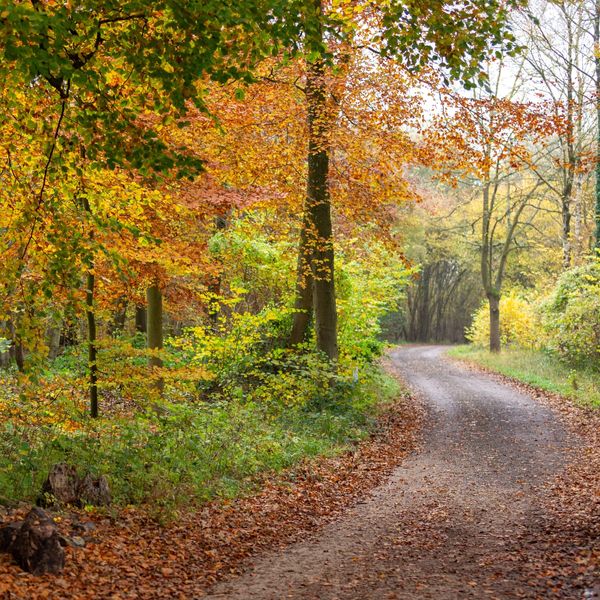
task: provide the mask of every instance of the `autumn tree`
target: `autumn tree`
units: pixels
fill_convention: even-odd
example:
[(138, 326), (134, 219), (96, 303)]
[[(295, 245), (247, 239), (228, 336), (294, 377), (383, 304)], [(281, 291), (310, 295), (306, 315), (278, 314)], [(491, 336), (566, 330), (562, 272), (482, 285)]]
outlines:
[[(297, 305), (298, 312), (292, 331), (292, 343), (304, 339), (309, 321), (307, 314), (314, 310), (317, 345), (331, 360), (337, 357), (334, 261), (329, 175), (330, 154), (332, 149), (328, 140), (333, 122), (330, 115), (331, 91), (325, 84), (334, 68), (342, 69), (349, 47), (397, 60), (409, 70), (418, 71), (427, 66), (438, 65), (451, 77), (471, 85), (473, 81), (485, 79), (479, 64), (487, 53), (513, 48), (513, 38), (506, 30), (507, 9), (511, 3), (441, 2), (426, 6), (394, 2), (378, 7), (365, 5), (356, 7), (342, 2), (330, 8), (320, 0), (307, 1), (305, 28), (307, 47), (307, 97), (310, 138), (308, 158), (307, 195), (299, 253)], [(340, 39), (345, 43), (336, 59), (334, 41)], [(310, 307), (309, 287), (312, 281), (314, 307)], [(305, 265), (307, 255), (311, 263), (310, 276)]]
[[(542, 198), (538, 190), (543, 183), (531, 173), (540, 148), (545, 140), (556, 131), (557, 125), (544, 104), (533, 104), (499, 96), (501, 71), (497, 75), (495, 93), (487, 94), (481, 92), (470, 98), (450, 93), (447, 97), (451, 104), (446, 113), (436, 118), (430, 132), (430, 137), (436, 152), (443, 152), (448, 175), (454, 169), (454, 176), (465, 177), (470, 181), (467, 196), (477, 198), (480, 204), (472, 226), (477, 226), (480, 238), (479, 251), (481, 280), (489, 305), (490, 327), (490, 350), (497, 353), (500, 349), (500, 299), (509, 257), (520, 247), (519, 234), (528, 226), (535, 226), (533, 220), (539, 209)], [(518, 89), (513, 85), (512, 94)]]
[(523, 33), (527, 47), (522, 68), (530, 76), (524, 85), (529, 93), (547, 98), (555, 119), (563, 123), (562, 129), (545, 149), (548, 155), (534, 170), (550, 193), (557, 198), (562, 224), (563, 268), (569, 268), (574, 258), (578, 259), (588, 251), (590, 232), (586, 232), (585, 221), (593, 221), (593, 204), (584, 187), (592, 171), (594, 151), (593, 142), (594, 114), (590, 109), (594, 105), (593, 60), (592, 36), (587, 32), (586, 0), (576, 2), (560, 3), (542, 1), (533, 3), (529, 8), (535, 16), (523, 16), (518, 25)]
[[(263, 1), (239, 3), (212, 2), (185, 6), (167, 0), (159, 3), (129, 2), (126, 7), (118, 2), (90, 2), (64, 5), (51, 2), (0, 3), (1, 59), (0, 73), (6, 83), (3, 125), (19, 129), (16, 137), (25, 143), (18, 149), (30, 154), (26, 160), (16, 154), (15, 138), (7, 137), (5, 172), (22, 194), (15, 227), (6, 238), (13, 259), (6, 264), (14, 272), (5, 285), (7, 306), (16, 292), (15, 282), (22, 281), (32, 249), (38, 249), (38, 237), (48, 232), (47, 223), (61, 223), (63, 208), (86, 192), (81, 185), (91, 172), (122, 167), (144, 176), (193, 177), (202, 170), (202, 158), (192, 150), (164, 143), (158, 132), (166, 120), (184, 115), (190, 103), (205, 110), (202, 81), (248, 80), (257, 61), (288, 41), (291, 24), (281, 18), (282, 3)], [(94, 291), (91, 278), (95, 260), (88, 260), (88, 311), (90, 356), (95, 342), (93, 321)], [(88, 243), (82, 241), (79, 247), (64, 245), (63, 264), (75, 265)], [(26, 325), (19, 307), (19, 321), (14, 330), (16, 345), (21, 347)], [(92, 208), (72, 217), (86, 219), (92, 228), (101, 225)], [(93, 396), (95, 365), (90, 357), (90, 392)], [(39, 138), (41, 133), (46, 138), (44, 144), (27, 144), (25, 139)], [(157, 115), (158, 119), (146, 119), (148, 112)], [(61, 244), (59, 236), (52, 243)]]

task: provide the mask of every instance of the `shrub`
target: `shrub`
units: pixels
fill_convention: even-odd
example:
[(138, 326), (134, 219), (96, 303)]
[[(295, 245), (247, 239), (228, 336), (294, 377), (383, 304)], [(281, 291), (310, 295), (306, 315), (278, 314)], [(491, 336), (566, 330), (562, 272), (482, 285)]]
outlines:
[(569, 270), (563, 274), (552, 292), (542, 305), (541, 310), (544, 328), (548, 335), (548, 349), (556, 353), (574, 366), (589, 367), (600, 371), (600, 258), (591, 264)]
[[(338, 256), (337, 288), (336, 292), (339, 312), (339, 327), (340, 365), (342, 370), (357, 367), (363, 368), (378, 358), (386, 347), (379, 339), (382, 330), (381, 321), (389, 312), (398, 310), (398, 303), (403, 296), (413, 273), (400, 256), (379, 243), (370, 243), (368, 249), (364, 249), (360, 260), (353, 259), (350, 252)], [(358, 250), (353, 250), (358, 255)]]
[[(517, 346), (525, 348), (539, 348), (541, 344), (539, 319), (531, 303), (523, 297), (518, 290), (511, 290), (500, 298), (500, 327), (501, 345), (506, 346)], [(489, 305), (486, 300), (475, 313), (472, 324), (466, 331), (466, 338), (476, 346), (488, 347), (490, 334), (489, 323)]]

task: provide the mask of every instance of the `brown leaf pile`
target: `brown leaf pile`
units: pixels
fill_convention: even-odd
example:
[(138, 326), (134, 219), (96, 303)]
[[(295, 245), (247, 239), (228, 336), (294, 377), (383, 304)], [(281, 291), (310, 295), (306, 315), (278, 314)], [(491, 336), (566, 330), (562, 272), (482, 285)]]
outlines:
[[(201, 596), (212, 583), (229, 574), (239, 572), (245, 560), (259, 551), (288, 543), (332, 520), (369, 490), (378, 485), (415, 446), (422, 418), (422, 410), (412, 398), (402, 397), (380, 416), (377, 429), (372, 437), (341, 456), (304, 463), (281, 476), (266, 478), (260, 492), (255, 495), (226, 503), (211, 502), (182, 516), (170, 525), (162, 527), (139, 510), (126, 510), (113, 520), (96, 517), (94, 535), (97, 543), (90, 543), (84, 548), (67, 548), (67, 566), (60, 576), (35, 577), (23, 572), (5, 555), (0, 555), (0, 599), (109, 599), (192, 598)], [(80, 515), (64, 515), (60, 525), (65, 534), (69, 535), (72, 519), (89, 519)], [(0, 521), (14, 520), (23, 510), (3, 516)]]

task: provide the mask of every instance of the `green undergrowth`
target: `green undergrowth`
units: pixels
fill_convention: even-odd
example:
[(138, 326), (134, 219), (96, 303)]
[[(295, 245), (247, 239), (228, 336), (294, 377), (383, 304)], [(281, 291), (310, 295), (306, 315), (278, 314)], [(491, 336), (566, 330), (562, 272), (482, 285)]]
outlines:
[(486, 350), (477, 347), (464, 345), (453, 348), (448, 352), (449, 356), (463, 360), (470, 361), (491, 370), (546, 391), (558, 394), (573, 400), (582, 405), (600, 409), (600, 377), (598, 373), (584, 368), (573, 368), (563, 362), (555, 355), (539, 350), (513, 349), (505, 349), (498, 354), (493, 354)]
[(0, 502), (35, 501), (44, 478), (53, 464), (62, 461), (75, 465), (79, 471), (105, 475), (109, 480), (115, 506), (144, 505), (162, 518), (183, 506), (219, 498), (231, 498), (251, 491), (266, 474), (280, 472), (310, 457), (337, 455), (372, 432), (379, 411), (401, 393), (399, 385), (374, 365), (361, 372), (361, 382), (341, 380), (332, 388), (293, 405), (252, 401), (225, 401), (172, 404), (163, 412), (149, 411), (133, 416), (111, 417), (76, 422), (72, 428), (65, 427), (65, 418), (37, 423), (12, 420), (0, 425)]

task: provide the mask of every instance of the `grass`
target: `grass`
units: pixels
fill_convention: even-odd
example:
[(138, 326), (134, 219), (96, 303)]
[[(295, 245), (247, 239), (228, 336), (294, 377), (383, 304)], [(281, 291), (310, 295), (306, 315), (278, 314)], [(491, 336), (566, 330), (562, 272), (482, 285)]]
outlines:
[(447, 353), (452, 357), (472, 362), (499, 373), (548, 392), (555, 393), (575, 401), (579, 404), (600, 409), (600, 374), (591, 370), (575, 369), (561, 361), (555, 356), (546, 352), (521, 349), (504, 349), (500, 354), (493, 354), (486, 350), (477, 347), (464, 345), (453, 348)]

